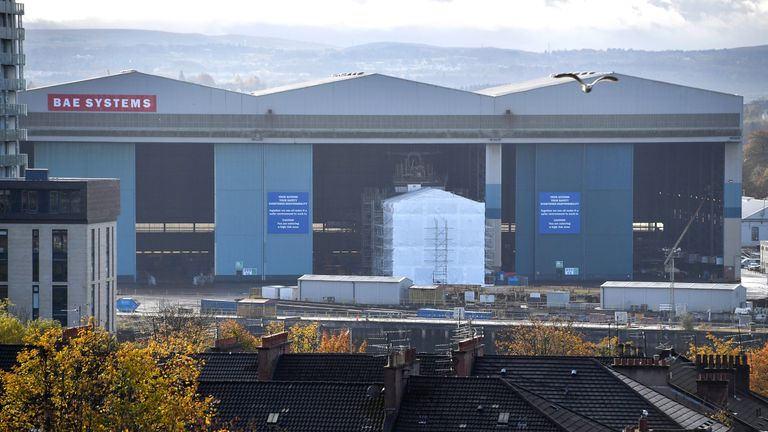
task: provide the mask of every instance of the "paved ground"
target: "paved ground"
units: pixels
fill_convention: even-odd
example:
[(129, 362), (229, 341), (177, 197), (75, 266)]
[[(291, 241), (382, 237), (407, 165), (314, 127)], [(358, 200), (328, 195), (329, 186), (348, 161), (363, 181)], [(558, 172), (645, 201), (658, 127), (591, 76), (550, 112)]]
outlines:
[(741, 269), (742, 284), (747, 288), (747, 296), (748, 300), (768, 297), (768, 283), (765, 274)]

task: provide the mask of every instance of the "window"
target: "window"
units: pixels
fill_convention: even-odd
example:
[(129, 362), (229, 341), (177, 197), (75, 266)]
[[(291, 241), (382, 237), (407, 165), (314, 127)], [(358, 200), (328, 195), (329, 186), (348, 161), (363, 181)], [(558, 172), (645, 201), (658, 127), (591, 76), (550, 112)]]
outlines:
[(0, 231), (0, 281), (8, 281), (8, 230), (4, 229)]
[(91, 315), (95, 319), (96, 315), (95, 310), (96, 312), (95, 306), (96, 308), (96, 286), (95, 284), (91, 284), (91, 293), (90, 297)]
[(101, 244), (101, 229), (97, 229), (97, 252), (96, 256), (97, 262), (97, 279), (101, 279), (101, 252), (100, 248)]
[(113, 306), (111, 295), (111, 286), (110, 282), (106, 282), (106, 300), (107, 302), (105, 311), (106, 315), (105, 325), (107, 330), (111, 330), (111, 310)]
[(59, 191), (50, 191), (49, 194), (49, 212), (52, 213), (59, 213), (60, 209), (60, 206)]
[(67, 230), (52, 230), (52, 282), (66, 282), (68, 277), (68, 247)]
[(0, 192), (0, 215), (2, 215), (10, 212), (12, 208), (11, 205), (11, 191), (3, 188)]
[(21, 195), (22, 201), (22, 212), (29, 213), (37, 213), (38, 209), (38, 192), (34, 191), (24, 190)]
[(110, 254), (111, 240), (111, 231), (110, 227), (106, 227), (106, 276), (108, 279), (111, 275), (111, 258)]
[(3, 300), (8, 299), (8, 286), (6, 285), (0, 285), (0, 300)]
[(32, 308), (32, 319), (34, 320), (39, 318), (39, 285), (33, 285)]
[(754, 241), (759, 241), (760, 239), (759, 231), (759, 227), (754, 226), (756, 227), (751, 227), (751, 240)]
[(32, 232), (32, 282), (39, 282), (39, 239), (39, 229), (33, 229)]
[(67, 317), (68, 313), (67, 292), (67, 285), (54, 285), (52, 288), (52, 319), (57, 320), (64, 326), (68, 326)]
[(96, 274), (95, 267), (96, 263), (95, 254), (95, 229), (91, 229), (91, 251), (90, 255), (91, 263), (91, 279), (93, 282), (96, 278)]

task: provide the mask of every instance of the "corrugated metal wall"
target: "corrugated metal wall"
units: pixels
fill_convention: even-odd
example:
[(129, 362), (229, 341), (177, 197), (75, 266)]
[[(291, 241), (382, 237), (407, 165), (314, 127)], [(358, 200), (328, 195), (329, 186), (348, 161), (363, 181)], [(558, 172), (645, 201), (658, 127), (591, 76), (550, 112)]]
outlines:
[(120, 178), (120, 194), (121, 212), (117, 220), (117, 276), (136, 278), (136, 243), (135, 224), (136, 220), (135, 199), (135, 146), (131, 143), (70, 143), (34, 142), (35, 167), (48, 168), (51, 176), (64, 177)]
[[(632, 241), (633, 187), (632, 178), (633, 144), (526, 144), (517, 146), (516, 250), (516, 268), (518, 273), (540, 280), (565, 280), (630, 279), (632, 274)], [(581, 227), (579, 234), (540, 234), (538, 226), (539, 192), (581, 192), (580, 216)], [(563, 261), (564, 267), (579, 267), (579, 276), (561, 276), (556, 269), (555, 261)]]
[[(235, 272), (235, 262), (242, 261), (245, 268), (255, 268), (258, 275), (275, 276), (301, 275), (312, 271), (312, 216), (311, 212), (312, 194), (312, 145), (266, 144), (215, 144), (215, 187), (216, 223), (215, 235), (216, 245), (216, 275), (221, 276), (233, 276)], [(306, 234), (267, 234), (267, 196), (268, 192), (308, 192), (310, 199), (309, 227)]]

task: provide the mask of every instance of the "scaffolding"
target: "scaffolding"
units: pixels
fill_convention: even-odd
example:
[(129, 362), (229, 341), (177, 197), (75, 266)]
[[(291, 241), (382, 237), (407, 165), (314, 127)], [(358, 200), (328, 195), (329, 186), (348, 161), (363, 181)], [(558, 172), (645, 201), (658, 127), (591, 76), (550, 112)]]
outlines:
[(362, 274), (373, 275), (385, 275), (383, 261), (383, 214), (382, 203), (386, 196), (384, 190), (373, 188), (367, 188), (363, 190), (361, 204), (361, 270)]
[(449, 246), (449, 229), (447, 220), (443, 219), (433, 218), (434, 225), (426, 228), (427, 232), (427, 241), (428, 253), (431, 258), (427, 261), (433, 264), (432, 281), (435, 284), (444, 284), (448, 283)]

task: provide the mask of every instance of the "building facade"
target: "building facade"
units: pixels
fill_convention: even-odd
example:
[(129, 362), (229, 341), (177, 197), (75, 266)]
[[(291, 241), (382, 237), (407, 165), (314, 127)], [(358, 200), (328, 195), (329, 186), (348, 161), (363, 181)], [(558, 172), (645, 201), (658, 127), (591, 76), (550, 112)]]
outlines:
[(0, 68), (2, 72), (0, 79), (0, 178), (12, 178), (23, 174), (23, 170), (27, 163), (27, 156), (20, 153), (19, 140), (26, 140), (26, 131), (19, 127), (18, 117), (26, 114), (26, 106), (17, 102), (17, 92), (25, 89), (25, 83), (23, 69), (25, 58), (23, 51), (24, 29), (22, 23), (22, 17), (24, 13), (24, 5), (12, 0), (0, 0)]
[[(663, 248), (672, 246), (689, 220), (694, 219), (681, 245), (680, 277), (695, 280), (739, 280), (740, 233), (742, 97), (620, 74), (618, 83), (601, 85), (586, 95), (575, 83), (554, 78), (469, 92), (377, 74), (348, 73), (313, 82), (244, 94), (131, 71), (119, 74), (29, 90), (20, 97), (30, 110), (23, 123), (31, 135), (23, 149), (33, 166), (49, 167), (56, 176), (113, 177), (121, 179), (121, 214), (118, 221), (119, 272), (125, 279), (190, 282), (195, 275), (212, 274), (221, 280), (294, 278), (303, 274), (373, 274), (377, 227), (381, 225), (381, 202), (416, 185), (440, 188), (485, 204), (485, 262), (488, 273), (504, 270), (526, 276), (532, 281), (594, 281), (663, 278)], [(583, 79), (592, 80), (603, 74), (585, 72)]]
[(98, 324), (113, 331), (115, 320), (115, 299), (117, 288), (117, 240), (116, 222), (119, 212), (119, 181), (114, 179), (39, 178), (35, 180), (33, 176), (44, 170), (28, 169), (26, 178), (0, 179), (0, 287), (0, 296), (9, 299), (13, 313), (24, 319), (44, 318), (58, 320), (65, 326), (75, 326), (92, 316)]

